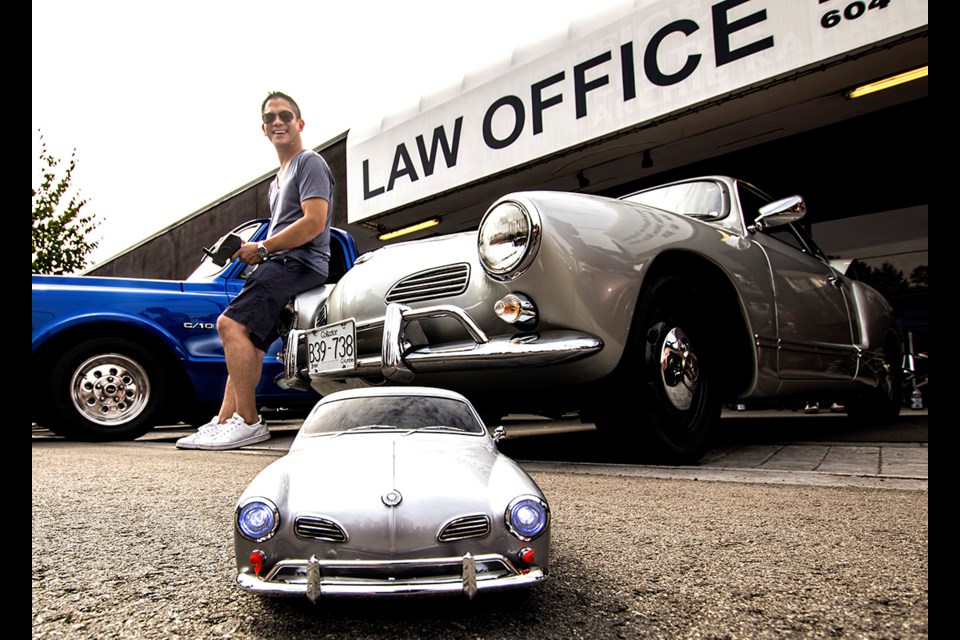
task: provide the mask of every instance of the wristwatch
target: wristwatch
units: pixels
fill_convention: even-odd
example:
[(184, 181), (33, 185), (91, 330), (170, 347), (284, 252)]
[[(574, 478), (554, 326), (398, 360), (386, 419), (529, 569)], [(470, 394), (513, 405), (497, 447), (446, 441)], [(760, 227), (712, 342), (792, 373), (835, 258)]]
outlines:
[(257, 244), (257, 255), (260, 257), (261, 261), (266, 261), (269, 256), (269, 252), (262, 241)]

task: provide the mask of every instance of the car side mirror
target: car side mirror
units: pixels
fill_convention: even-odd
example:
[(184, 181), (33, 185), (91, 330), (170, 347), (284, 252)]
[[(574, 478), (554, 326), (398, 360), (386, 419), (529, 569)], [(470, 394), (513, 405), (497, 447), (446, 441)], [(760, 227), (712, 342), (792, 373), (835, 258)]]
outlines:
[(212, 248), (202, 248), (204, 254), (208, 257), (218, 266), (223, 267), (230, 261), (232, 256), (239, 249), (243, 242), (240, 236), (233, 233), (229, 233), (221, 238)]
[(761, 231), (766, 228), (779, 226), (791, 223), (801, 219), (806, 215), (806, 207), (804, 199), (798, 194), (769, 203), (760, 208), (758, 216), (748, 230), (752, 232)]
[(492, 435), (494, 442), (498, 442), (506, 437), (506, 432), (505, 428), (501, 425), (502, 426), (497, 426), (494, 430)]

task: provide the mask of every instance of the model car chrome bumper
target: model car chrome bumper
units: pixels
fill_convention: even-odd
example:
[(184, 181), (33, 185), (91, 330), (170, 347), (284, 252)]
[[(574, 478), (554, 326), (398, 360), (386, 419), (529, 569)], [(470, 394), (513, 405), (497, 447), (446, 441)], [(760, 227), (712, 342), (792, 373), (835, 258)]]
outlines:
[(279, 562), (264, 579), (248, 573), (238, 573), (237, 584), (245, 590), (262, 595), (281, 596), (306, 596), (313, 602), (323, 597), (344, 596), (354, 597), (404, 595), (449, 594), (459, 593), (471, 599), (480, 590), (527, 586), (543, 580), (548, 573), (541, 566), (520, 570), (503, 556), (496, 554), (475, 555), (467, 554), (462, 557), (451, 557), (426, 560), (366, 561), (320, 560), (314, 556), (307, 560), (286, 560)]
[[(490, 337), (476, 324), (466, 311), (450, 305), (440, 305), (416, 309), (393, 303), (388, 306), (384, 318), (356, 324), (357, 333), (382, 327), (382, 348), (380, 354), (357, 358), (355, 368), (313, 375), (332, 379), (379, 376), (401, 383), (411, 382), (418, 373), (539, 366), (560, 363), (585, 357), (602, 350), (603, 342), (599, 337), (574, 331), (557, 330)], [(444, 317), (455, 318), (472, 339), (437, 345), (410, 345), (404, 342), (404, 328), (412, 321)], [(283, 380), (276, 381), (283, 388), (303, 389), (310, 378), (304, 344), (307, 335), (320, 329), (290, 330), (283, 356), (285, 371)]]

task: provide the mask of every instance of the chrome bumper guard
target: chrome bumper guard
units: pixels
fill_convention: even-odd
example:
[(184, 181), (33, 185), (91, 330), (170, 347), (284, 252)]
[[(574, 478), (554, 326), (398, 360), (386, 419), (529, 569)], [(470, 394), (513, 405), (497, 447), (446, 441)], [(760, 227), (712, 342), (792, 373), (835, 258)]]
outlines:
[[(526, 586), (537, 583), (546, 577), (546, 571), (538, 566), (521, 571), (504, 557), (497, 554), (482, 554), (475, 557), (469, 553), (463, 556), (427, 560), (371, 561), (320, 560), (314, 556), (307, 560), (285, 560), (278, 563), (264, 579), (248, 573), (237, 574), (237, 584), (244, 590), (261, 595), (282, 596), (307, 596), (313, 603), (324, 597), (344, 596), (349, 597), (442, 594), (461, 594), (471, 599), (481, 590)], [(420, 573), (422, 577), (391, 577), (391, 571), (401, 574)], [(478, 571), (478, 564), (482, 567), (496, 566), (496, 571)], [(379, 573), (381, 577), (372, 577), (371, 572)]]
[[(383, 328), (382, 350), (378, 356), (358, 357), (356, 367), (348, 372), (338, 371), (320, 375), (332, 378), (381, 376), (400, 383), (409, 383), (420, 373), (551, 365), (582, 358), (603, 349), (603, 341), (598, 337), (573, 331), (559, 330), (489, 338), (464, 310), (450, 305), (440, 305), (416, 309), (392, 302), (387, 308), (384, 318), (356, 324), (357, 332)], [(407, 324), (415, 321), (443, 317), (455, 318), (472, 339), (438, 345), (424, 345), (412, 346), (404, 340), (404, 331)], [(302, 388), (302, 382), (309, 380), (308, 369), (300, 356), (306, 351), (300, 347), (307, 334), (317, 329), (292, 330), (287, 337), (287, 346), (283, 354), (285, 371), (284, 380), (277, 383), (284, 388)]]

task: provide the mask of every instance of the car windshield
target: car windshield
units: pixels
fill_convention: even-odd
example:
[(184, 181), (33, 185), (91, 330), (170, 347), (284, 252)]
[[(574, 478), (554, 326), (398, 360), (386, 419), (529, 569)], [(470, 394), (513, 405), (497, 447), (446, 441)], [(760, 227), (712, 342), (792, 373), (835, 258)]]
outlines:
[[(217, 275), (232, 264), (228, 262), (222, 266), (217, 265), (210, 256), (203, 252), (203, 248), (197, 248), (201, 252), (202, 258), (201, 262), (191, 275), (187, 277), (188, 281), (206, 280)], [(240, 228), (235, 229), (230, 232), (238, 235), (245, 242), (249, 242), (251, 239), (260, 228), (262, 223), (256, 222)], [(208, 246), (212, 247), (217, 243), (212, 243)], [(217, 240), (218, 243), (222, 238)]]
[(681, 214), (690, 217), (708, 220), (717, 220), (726, 214), (723, 204), (723, 195), (718, 183), (710, 181), (696, 181), (665, 186), (624, 196), (623, 200), (655, 207), (663, 210)]
[(450, 432), (476, 434), (486, 433), (484, 427), (468, 405), (456, 399), (418, 396), (383, 396), (370, 398), (350, 398), (324, 403), (316, 407), (302, 424), (301, 433), (305, 436), (342, 433), (350, 431), (354, 433), (421, 430), (434, 433)]

